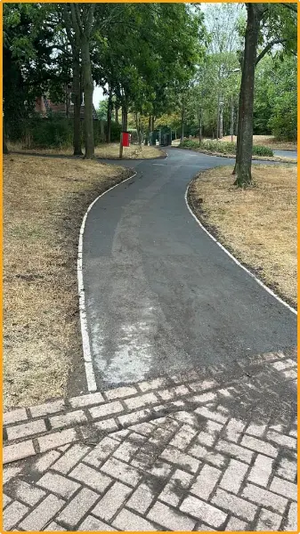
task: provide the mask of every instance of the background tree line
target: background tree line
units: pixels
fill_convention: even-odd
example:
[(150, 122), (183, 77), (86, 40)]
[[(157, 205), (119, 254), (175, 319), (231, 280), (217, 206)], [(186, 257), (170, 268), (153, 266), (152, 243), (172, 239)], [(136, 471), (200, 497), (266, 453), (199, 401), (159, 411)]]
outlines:
[[(105, 106), (98, 112), (106, 123), (106, 142), (110, 141), (120, 129), (127, 130), (129, 125), (135, 128), (140, 144), (157, 126), (175, 130), (182, 140), (187, 135), (207, 136), (218, 139), (225, 134), (237, 134), (237, 185), (244, 185), (251, 182), (252, 137), (254, 133), (273, 133), (279, 138), (292, 140), (296, 138), (296, 32), (297, 4), (225, 4), (200, 6), (196, 4), (71, 4), (16, 4), (4, 4), (4, 120), (5, 138), (14, 139), (25, 137), (29, 121), (35, 120), (34, 111), (36, 98), (46, 94), (54, 103), (66, 100), (66, 87), (71, 87), (74, 115), (72, 119), (72, 139), (75, 155), (81, 155), (83, 143), (85, 158), (94, 158), (94, 145), (100, 138), (93, 116), (93, 91), (95, 85), (101, 86), (107, 98)], [(60, 128), (70, 128), (70, 124), (60, 122)], [(81, 120), (81, 110), (84, 101), (84, 121)], [(35, 123), (35, 131), (38, 138), (39, 127)]]

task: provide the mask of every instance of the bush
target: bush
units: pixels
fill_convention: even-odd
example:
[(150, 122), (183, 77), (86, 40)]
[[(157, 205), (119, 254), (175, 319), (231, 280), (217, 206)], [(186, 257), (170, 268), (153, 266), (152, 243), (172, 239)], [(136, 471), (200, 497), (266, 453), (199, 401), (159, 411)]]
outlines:
[(253, 155), (272, 157), (273, 157), (274, 153), (273, 152), (269, 147), (257, 145), (254, 145), (253, 148), (253, 152), (252, 150)]
[[(184, 141), (179, 146), (183, 148), (194, 149), (201, 149), (206, 150), (212, 152), (218, 152), (216, 153), (235, 155), (236, 153), (236, 144), (228, 142), (222, 142), (214, 140), (207, 140), (203, 141), (199, 144), (196, 140), (189, 139)], [(264, 146), (254, 145), (253, 148), (253, 155), (261, 156), (265, 156), (272, 157), (274, 152), (269, 148)]]

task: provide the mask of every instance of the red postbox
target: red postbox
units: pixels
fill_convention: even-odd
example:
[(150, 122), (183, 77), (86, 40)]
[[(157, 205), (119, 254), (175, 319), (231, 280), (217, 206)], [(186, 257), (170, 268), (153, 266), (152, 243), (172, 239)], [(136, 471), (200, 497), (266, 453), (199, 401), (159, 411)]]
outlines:
[(130, 145), (130, 136), (129, 132), (122, 132), (122, 143), (123, 147), (129, 147)]

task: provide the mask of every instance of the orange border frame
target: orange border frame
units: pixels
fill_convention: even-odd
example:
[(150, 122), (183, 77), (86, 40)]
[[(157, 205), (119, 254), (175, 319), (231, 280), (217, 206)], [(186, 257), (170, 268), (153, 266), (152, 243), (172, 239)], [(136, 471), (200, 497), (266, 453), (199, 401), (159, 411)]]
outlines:
[[(0, 140), (1, 162), (1, 179), (0, 198), (2, 214), (3, 214), (3, 55), (1, 52), (0, 61), (1, 74), (0, 87), (0, 105), (1, 117)], [(184, 0), (110, 0), (108, 3), (183, 3)], [(0, 39), (1, 51), (3, 48), (3, 4), (0, 0)], [(1, 487), (0, 494), (0, 533), (5, 532), (3, 528), (3, 492)], [(17, 2), (14, 0), (5, 0), (5, 3), (56, 3), (51, 0), (34, 0), (30, 2), (26, 0), (20, 0)], [(245, 3), (240, 0), (209, 0), (211, 1), (204, 0), (200, 3)], [(300, 143), (299, 139), (300, 123), (300, 108), (299, 104), (300, 98), (300, 92), (298, 92), (298, 116), (297, 114), (298, 134), (297, 146), (299, 154)], [(298, 55), (300, 51), (300, 33), (299, 10), (298, 11), (297, 29), (298, 28), (297, 41)], [(300, 489), (298, 484), (298, 532), (300, 529)], [(293, 3), (298, 4), (297, 0), (286, 1), (276, 0), (269, 0), (263, 3)], [(74, 0), (74, 3), (104, 3), (102, 0), (99, 2), (95, 0)], [(298, 440), (297, 455), (298, 475), (300, 472), (300, 445)], [(3, 427), (3, 400), (1, 396), (0, 404), (1, 408), (0, 420), (1, 428)], [(3, 224), (1, 224), (0, 241), (1, 252), (3, 249)], [(0, 369), (0, 376), (1, 384), (3, 384), (3, 367), (1, 362)], [(298, 199), (297, 205), (299, 210), (300, 185), (298, 181), (298, 189), (297, 187)], [(298, 69), (297, 77), (298, 89), (300, 86), (300, 69)], [(3, 316), (3, 310), (1, 305), (0, 310), (0, 320), (2, 326)], [(300, 389), (298, 386), (297, 395), (298, 407), (300, 402)], [(1, 461), (0, 470), (1, 480), (3, 480), (3, 465)], [(3, 277), (1, 277), (0, 288), (3, 295)], [(0, 263), (1, 267), (1, 272), (3, 272), (3, 259), (1, 255)], [(300, 329), (298, 319), (297, 324), (297, 333), (299, 338)], [(195, 0), (188, 0), (184, 3), (199, 3)], [(298, 275), (298, 295), (300, 291), (300, 278)], [(0, 444), (3, 451), (3, 438), (1, 433)], [(250, 0), (251, 3), (261, 3), (260, 0)], [(300, 234), (300, 223), (298, 218), (297, 229)], [(1, 329), (0, 337), (3, 345), (3, 333)], [(240, 534), (240, 532), (231, 531), (229, 534)], [(69, 0), (62, 0), (58, 3), (67, 3)], [(300, 376), (299, 366), (298, 368), (298, 380)], [(250, 533), (245, 531), (245, 534), (252, 534)], [(84, 534), (90, 533), (81, 531)], [(268, 531), (262, 534), (269, 534)], [(62, 530), (60, 534), (65, 534)], [(187, 531), (182, 534), (188, 534)]]

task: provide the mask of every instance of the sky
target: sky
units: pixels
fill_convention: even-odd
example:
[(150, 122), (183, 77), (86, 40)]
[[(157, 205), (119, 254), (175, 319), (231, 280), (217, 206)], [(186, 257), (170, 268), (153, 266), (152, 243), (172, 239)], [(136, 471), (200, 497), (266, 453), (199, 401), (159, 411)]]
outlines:
[(99, 105), (99, 102), (104, 99), (103, 90), (101, 87), (97, 86), (94, 88), (93, 99), (93, 103), (96, 109), (98, 109)]

